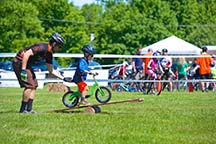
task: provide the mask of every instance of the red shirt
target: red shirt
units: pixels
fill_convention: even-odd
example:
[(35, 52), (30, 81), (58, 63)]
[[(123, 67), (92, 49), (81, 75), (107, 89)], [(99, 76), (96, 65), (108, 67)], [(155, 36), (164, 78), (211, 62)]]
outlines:
[(125, 76), (126, 72), (126, 67), (128, 66), (121, 66), (121, 68), (119, 72), (119, 76)]

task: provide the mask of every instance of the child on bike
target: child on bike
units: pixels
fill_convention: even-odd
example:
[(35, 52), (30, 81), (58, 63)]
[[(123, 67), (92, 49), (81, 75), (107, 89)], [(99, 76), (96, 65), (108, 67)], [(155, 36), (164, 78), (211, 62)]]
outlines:
[(163, 74), (162, 78), (162, 80), (165, 76), (166, 80), (170, 81), (169, 84), (169, 91), (172, 92), (173, 88), (173, 84), (171, 80), (172, 80), (173, 77), (175, 77), (175, 75), (172, 71), (171, 68), (172, 64), (172, 60), (170, 56), (168, 54), (168, 50), (165, 48), (163, 48), (162, 51), (162, 56), (163, 56), (160, 60), (160, 70), (162, 73)]
[(160, 53), (156, 51), (156, 52), (153, 53), (153, 57), (149, 62), (147, 68), (148, 79), (157, 79), (157, 74), (159, 70), (159, 57), (161, 54)]
[(75, 82), (77, 84), (78, 88), (81, 93), (81, 100), (80, 104), (89, 104), (89, 103), (86, 99), (86, 94), (88, 90), (88, 87), (85, 81), (86, 81), (87, 77), (87, 74), (91, 74), (89, 75), (96, 74), (97, 76), (97, 73), (94, 73), (90, 72), (90, 68), (88, 67), (89, 65), (89, 61), (91, 61), (93, 57), (96, 52), (96, 49), (94, 48), (90, 45), (86, 45), (82, 47), (82, 49), (84, 56), (85, 57), (81, 58), (77, 66), (75, 73), (73, 77), (73, 82)]
[[(160, 54), (161, 56), (160, 52), (156, 51), (157, 52), (154, 52), (152, 56), (153, 56), (148, 63), (147, 67), (146, 65), (147, 71), (146, 73), (147, 75), (146, 79), (149, 80), (156, 80), (158, 79), (159, 67), (160, 63), (159, 65)], [(147, 91), (145, 91), (143, 92), (147, 94), (151, 91), (152, 94), (156, 94), (154, 93), (157, 92), (157, 86), (155, 85), (154, 84), (152, 88), (152, 82), (148, 82), (150, 83), (145, 83), (145, 87)]]

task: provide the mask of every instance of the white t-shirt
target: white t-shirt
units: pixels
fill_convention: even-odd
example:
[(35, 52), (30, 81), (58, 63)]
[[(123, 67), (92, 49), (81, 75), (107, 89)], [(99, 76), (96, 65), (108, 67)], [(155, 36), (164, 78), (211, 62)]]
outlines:
[(160, 63), (163, 69), (167, 69), (171, 67), (172, 61), (171, 57), (170, 56), (166, 56), (166, 57), (161, 58)]

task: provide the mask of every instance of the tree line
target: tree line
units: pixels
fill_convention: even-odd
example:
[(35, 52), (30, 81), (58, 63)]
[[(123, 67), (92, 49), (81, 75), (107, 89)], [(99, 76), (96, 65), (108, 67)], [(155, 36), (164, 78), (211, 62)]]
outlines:
[[(204, 45), (215, 45), (216, 41), (216, 5), (215, 0), (128, 0), (127, 3), (119, 1), (111, 0), (106, 1), (105, 5), (91, 4), (84, 5), (80, 8), (75, 6), (71, 1), (65, 0), (55, 0), (51, 1), (47, 0), (0, 0), (0, 52), (16, 52), (22, 48), (37, 42), (48, 42), (50, 36), (52, 32), (57, 31), (65, 38), (66, 42), (64, 47), (61, 52), (66, 53), (81, 53), (81, 47), (86, 44), (90, 44), (90, 35), (94, 33), (95, 39), (91, 44), (97, 49), (97, 53), (102, 54), (134, 54), (138, 47), (145, 47), (169, 36), (174, 35), (200, 47)], [(118, 61), (113, 59), (108, 61), (105, 59), (100, 59), (99, 61), (104, 64), (109, 64)], [(64, 65), (68, 64), (72, 60), (65, 59), (60, 62)]]

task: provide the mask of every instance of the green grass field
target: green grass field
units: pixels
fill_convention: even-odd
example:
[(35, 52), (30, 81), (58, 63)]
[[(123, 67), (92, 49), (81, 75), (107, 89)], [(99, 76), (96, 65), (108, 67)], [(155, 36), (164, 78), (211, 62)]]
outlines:
[[(146, 143), (165, 144), (184, 144), (182, 143), (189, 144), (216, 144), (216, 93), (211, 91), (207, 93), (197, 92), (190, 93), (188, 92), (164, 92), (159, 96), (144, 95), (140, 93), (132, 93), (124, 92), (120, 93), (114, 92), (111, 101), (123, 100), (143, 97), (145, 101), (138, 103), (124, 103), (113, 105), (101, 106), (102, 112), (95, 114), (88, 114), (82, 113), (84, 109), (75, 110), (68, 113), (48, 113), (49, 110), (60, 109), (64, 108), (61, 99), (63, 92), (49, 92), (46, 87), (43, 89), (38, 89), (36, 93), (36, 99), (34, 103), (34, 110), (40, 113), (36, 114), (18, 114), (21, 99), (22, 89), (16, 88), (0, 88), (0, 144), (7, 144), (74, 144), (96, 144), (94, 143), (103, 144), (142, 144)], [(94, 97), (90, 98), (90, 102), (95, 103)]]

